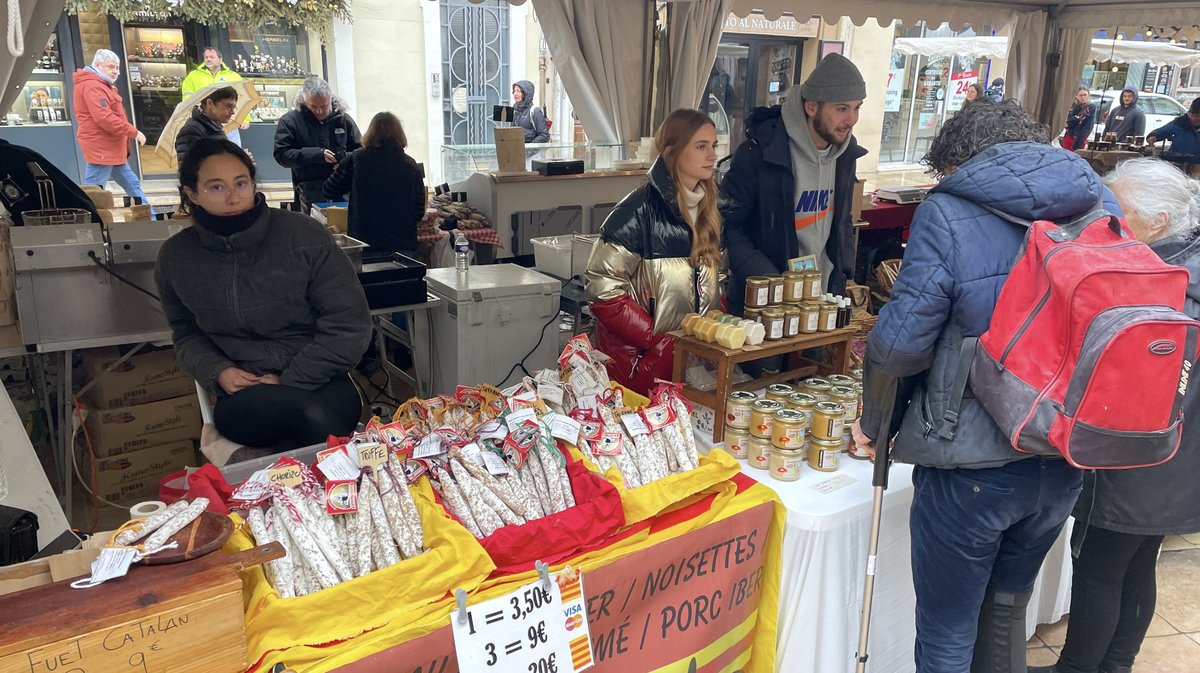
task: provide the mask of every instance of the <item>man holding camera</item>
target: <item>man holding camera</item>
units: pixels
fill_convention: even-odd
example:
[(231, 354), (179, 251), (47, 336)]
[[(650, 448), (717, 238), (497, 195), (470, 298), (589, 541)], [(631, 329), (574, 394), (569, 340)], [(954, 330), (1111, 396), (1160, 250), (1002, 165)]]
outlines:
[(274, 158), (281, 165), (291, 169), (296, 206), (307, 213), (313, 204), (327, 200), (323, 185), (338, 163), (350, 153), (361, 146), (361, 134), (353, 119), (347, 114), (345, 103), (332, 93), (328, 82), (318, 77), (309, 76), (295, 99), (295, 108), (282, 116), (278, 121), (274, 145)]

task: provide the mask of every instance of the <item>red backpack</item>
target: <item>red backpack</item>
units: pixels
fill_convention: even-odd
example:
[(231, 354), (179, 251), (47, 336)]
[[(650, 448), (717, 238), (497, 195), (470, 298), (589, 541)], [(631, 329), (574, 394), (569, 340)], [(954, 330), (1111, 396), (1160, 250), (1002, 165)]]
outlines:
[(971, 390), (1018, 451), (1041, 455), (1062, 455), (1070, 464), (1083, 469), (1118, 469), (1157, 465), (1170, 459), (1178, 449), (1182, 427), (1182, 403), (1196, 354), (1200, 324), (1181, 312), (1190, 276), (1186, 269), (1163, 262), (1149, 247), (1135, 240), (1119, 219), (1099, 209), (1065, 225), (1043, 220), (1030, 223), (1026, 241), (1001, 290), (987, 331), (978, 340), (970, 365)]

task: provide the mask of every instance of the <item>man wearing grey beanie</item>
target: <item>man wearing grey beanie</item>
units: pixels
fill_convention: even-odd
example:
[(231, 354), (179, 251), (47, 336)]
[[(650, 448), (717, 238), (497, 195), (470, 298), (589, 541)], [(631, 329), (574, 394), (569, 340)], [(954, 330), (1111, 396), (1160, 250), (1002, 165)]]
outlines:
[(865, 82), (853, 63), (839, 54), (826, 55), (797, 91), (793, 91), (781, 106), (756, 109), (747, 120), (747, 138), (733, 154), (730, 169), (721, 184), (722, 199), (721, 210), (733, 283), (728, 295), (733, 311), (741, 311), (745, 280), (752, 276), (778, 274), (789, 269), (790, 259), (815, 256), (826, 292), (841, 294), (854, 271), (851, 212), (856, 160), (867, 152), (859, 147), (852, 133), (865, 97)]

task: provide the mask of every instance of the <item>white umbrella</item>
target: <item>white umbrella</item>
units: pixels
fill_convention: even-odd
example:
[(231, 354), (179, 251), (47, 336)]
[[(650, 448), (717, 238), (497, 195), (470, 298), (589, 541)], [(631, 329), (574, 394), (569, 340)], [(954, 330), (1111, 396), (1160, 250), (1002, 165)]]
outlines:
[(226, 87), (233, 87), (238, 93), (237, 105), (231, 122), (224, 127), (227, 132), (236, 128), (240, 125), (239, 119), (244, 119), (249, 111), (257, 106), (261, 100), (252, 81), (244, 79), (235, 81), (217, 82), (198, 89), (176, 106), (171, 116), (165, 124), (155, 148), (155, 153), (172, 166), (176, 164), (175, 140), (179, 132), (187, 121), (191, 119), (191, 111), (216, 90)]

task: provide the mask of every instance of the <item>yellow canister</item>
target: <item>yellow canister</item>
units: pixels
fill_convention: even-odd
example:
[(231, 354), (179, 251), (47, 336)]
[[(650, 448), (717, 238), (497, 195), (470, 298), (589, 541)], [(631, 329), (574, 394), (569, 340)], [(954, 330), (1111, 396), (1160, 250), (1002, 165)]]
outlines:
[(846, 386), (833, 386), (830, 390), (830, 397), (829, 401), (838, 403), (842, 405), (844, 409), (844, 419), (848, 430), (851, 423), (859, 416), (858, 403), (858, 394), (852, 387)]
[(784, 292), (783, 301), (787, 303), (798, 303), (804, 299), (804, 284), (805, 276), (804, 272), (790, 271), (782, 274), (784, 285)]
[(829, 390), (832, 387), (828, 380), (820, 377), (811, 377), (802, 381), (800, 387), (800, 392), (806, 392), (814, 396), (818, 402), (828, 401), (829, 397)]
[(818, 332), (819, 322), (819, 308), (816, 304), (810, 303), (805, 303), (798, 306), (800, 312), (799, 331), (802, 334), (811, 334)]
[(743, 459), (748, 457), (749, 442), (751, 437), (748, 430), (733, 428), (727, 428), (724, 442), (726, 451), (736, 458)]
[(816, 470), (826, 472), (836, 471), (838, 467), (838, 455), (841, 449), (841, 442), (836, 440), (832, 441), (813, 438), (809, 440), (807, 458), (809, 466)]
[(802, 412), (792, 409), (785, 408), (775, 412), (771, 438), (774, 447), (784, 449), (792, 449), (803, 446), (806, 436), (807, 420)]
[(750, 466), (761, 469), (768, 470), (771, 452), (773, 448), (770, 440), (756, 437), (751, 437), (748, 446), (748, 453), (747, 460)]
[(796, 392), (795, 388), (788, 384), (773, 384), (766, 387), (765, 399), (777, 401), (786, 404), (790, 396)]
[(771, 296), (771, 282), (768, 276), (753, 276), (746, 279), (745, 288), (744, 305), (748, 308), (761, 308), (769, 305)]
[(812, 423), (810, 427), (810, 433), (815, 438), (840, 443), (843, 432), (844, 409), (842, 405), (835, 402), (819, 402), (814, 406)]
[(758, 398), (754, 393), (746, 391), (734, 391), (729, 394), (727, 401), (725, 423), (726, 427), (741, 429), (749, 429), (751, 421), (751, 406)]
[(771, 439), (775, 413), (784, 407), (782, 403), (772, 400), (759, 400), (752, 403), (750, 415), (750, 432), (754, 437), (762, 439), (769, 443)]
[(781, 481), (795, 481), (799, 479), (801, 474), (801, 466), (805, 459), (805, 452), (803, 448), (789, 449), (781, 449), (777, 447), (773, 447), (770, 454), (769, 463), (769, 472), (772, 477)]

